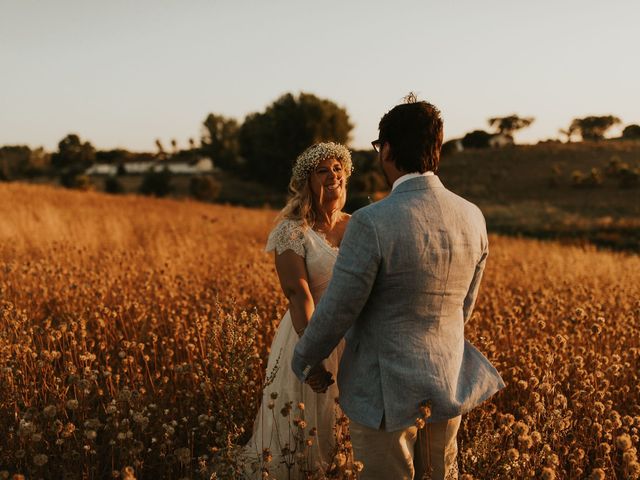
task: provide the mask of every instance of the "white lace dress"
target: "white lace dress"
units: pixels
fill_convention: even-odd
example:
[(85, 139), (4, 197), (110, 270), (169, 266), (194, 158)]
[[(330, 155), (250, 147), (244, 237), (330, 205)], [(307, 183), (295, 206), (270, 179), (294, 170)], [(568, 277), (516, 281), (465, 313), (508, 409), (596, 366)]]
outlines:
[[(297, 418), (303, 418), (306, 424), (305, 438), (313, 427), (317, 430), (312, 446), (305, 451), (306, 461), (314, 468), (321, 468), (328, 464), (334, 443), (334, 434), (333, 430), (337, 407), (335, 400), (338, 396), (337, 383), (332, 384), (324, 394), (317, 394), (307, 385), (300, 382), (292, 371), (290, 363), (298, 337), (293, 327), (289, 311), (287, 311), (281, 321), (272, 343), (266, 371), (267, 378), (273, 376), (273, 382), (265, 388), (260, 409), (254, 424), (252, 436), (244, 451), (248, 456), (247, 471), (249, 478), (261, 478), (261, 466), (268, 466), (270, 478), (283, 479), (298, 479), (299, 466), (292, 467), (290, 476), (283, 460), (291, 461), (296, 455), (281, 456), (283, 447), (295, 449), (295, 442), (290, 436), (290, 431), (300, 431), (292, 422)], [(300, 222), (284, 219), (274, 229), (269, 236), (266, 248), (267, 252), (275, 251), (279, 254), (289, 249), (304, 258), (308, 276), (310, 291), (316, 305), (329, 283), (338, 251), (327, 242), (325, 238), (310, 228), (303, 228)], [(339, 361), (344, 347), (344, 340), (323, 363), (336, 379)], [(260, 458), (265, 448), (269, 449), (272, 459), (267, 465), (254, 460)], [(287, 418), (280, 413), (287, 402), (292, 402), (291, 413)], [(297, 406), (301, 401), (304, 405), (304, 412), (300, 411)], [(271, 398), (274, 392), (278, 394), (276, 399)]]

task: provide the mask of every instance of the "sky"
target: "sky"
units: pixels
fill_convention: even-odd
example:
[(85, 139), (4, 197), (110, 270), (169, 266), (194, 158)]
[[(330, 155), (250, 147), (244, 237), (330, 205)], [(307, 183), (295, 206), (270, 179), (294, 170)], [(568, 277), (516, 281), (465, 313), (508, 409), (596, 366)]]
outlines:
[(262, 111), (282, 94), (305, 92), (329, 99), (347, 109), (354, 127), (350, 147), (370, 149), (370, 141), (376, 138), (379, 119), (410, 91), (441, 108), (445, 125), (445, 139), (457, 138), (474, 129), (489, 129), (487, 118), (514, 114), (535, 117), (533, 125), (515, 135), (518, 143), (530, 143), (554, 137), (576, 117), (614, 114), (625, 124), (640, 123), (640, 63), (638, 59), (640, 4), (637, 0), (491, 0), (431, 1), (325, 0), (321, 2), (302, 0), (134, 0), (0, 0), (0, 145), (26, 145), (54, 150), (66, 134), (74, 132), (100, 149), (125, 148), (134, 151), (153, 151), (158, 138), (167, 146), (173, 138), (184, 149), (190, 138), (200, 139), (202, 122), (210, 112), (242, 120), (248, 114)]

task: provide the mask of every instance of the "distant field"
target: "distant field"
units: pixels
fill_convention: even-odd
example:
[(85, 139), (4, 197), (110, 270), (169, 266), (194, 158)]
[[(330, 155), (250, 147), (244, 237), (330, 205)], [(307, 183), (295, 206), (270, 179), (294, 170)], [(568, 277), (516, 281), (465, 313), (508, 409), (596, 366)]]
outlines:
[[(69, 478), (209, 479), (215, 469), (219, 478), (241, 478), (235, 469), (237, 447), (249, 434), (259, 400), (264, 373), (261, 367), (286, 304), (278, 284), (272, 257), (262, 251), (276, 212), (180, 201), (79, 192), (34, 185), (0, 184), (0, 432), (0, 479), (19, 472), (30, 478), (56, 479)], [(461, 427), (459, 465), (464, 480), (543, 478), (639, 478), (640, 414), (640, 256), (597, 250), (591, 246), (574, 246), (491, 235), (489, 260), (477, 306), (465, 334), (499, 369), (508, 387), (465, 418)], [(355, 478), (349, 462), (333, 471), (331, 478)], [(320, 471), (310, 478), (325, 478)]]
[[(519, 233), (542, 238), (583, 239), (604, 246), (640, 251), (640, 184), (630, 188), (621, 188), (619, 177), (608, 171), (611, 160), (616, 161), (640, 172), (640, 142), (611, 142), (562, 144), (555, 143), (484, 150), (470, 150), (456, 153), (442, 160), (440, 176), (449, 188), (479, 205), (485, 214), (490, 231), (505, 233)], [(593, 168), (602, 175), (602, 185), (575, 187), (573, 177), (575, 171), (589, 177)]]
[[(468, 150), (451, 154), (442, 159), (440, 176), (447, 187), (479, 205), (485, 214), (490, 232), (546, 239), (556, 239), (571, 243), (585, 242), (608, 248), (640, 252), (640, 141), (604, 141), (606, 142), (555, 143), (515, 146), (498, 149), (484, 149)], [(278, 191), (256, 181), (251, 181), (229, 172), (219, 171), (214, 174), (221, 187), (218, 203), (254, 207), (280, 208), (286, 200), (286, 191)], [(189, 177), (177, 175), (171, 179), (173, 198), (185, 198), (189, 196)], [(365, 205), (367, 196), (379, 198), (387, 192), (359, 192), (351, 188), (348, 205)], [(142, 181), (142, 175), (118, 177), (126, 193), (137, 193)], [(627, 187), (621, 186), (620, 172), (612, 172), (611, 161), (621, 167), (628, 166)], [(95, 188), (100, 191), (104, 190), (104, 178), (92, 177)], [(53, 183), (51, 178), (39, 178), (38, 183)], [(582, 178), (582, 186), (576, 186), (576, 178)], [(594, 173), (596, 181), (591, 185)]]

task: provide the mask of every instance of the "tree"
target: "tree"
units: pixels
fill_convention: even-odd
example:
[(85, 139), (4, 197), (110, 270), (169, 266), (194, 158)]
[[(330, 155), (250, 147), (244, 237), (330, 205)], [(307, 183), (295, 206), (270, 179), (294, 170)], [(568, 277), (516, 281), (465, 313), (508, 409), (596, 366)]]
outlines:
[(492, 136), (491, 134), (483, 130), (475, 130), (475, 131), (468, 133), (464, 136), (462, 140), (462, 144), (464, 148), (489, 148), (490, 144), (488, 143)]
[(50, 161), (50, 156), (46, 153), (42, 147), (32, 150), (27, 146), (19, 145), (7, 146), (0, 147), (0, 181), (7, 181), (28, 177), (32, 177), (44, 173)]
[(612, 126), (621, 123), (621, 120), (617, 117), (610, 115), (605, 116), (590, 116), (582, 118), (577, 118), (573, 120), (569, 128), (581, 135), (582, 140), (591, 140), (596, 141), (603, 140), (606, 133)]
[(566, 129), (559, 129), (559, 133), (562, 135), (566, 136), (566, 142), (571, 144), (572, 138), (576, 132), (576, 127), (573, 123)]
[(97, 163), (105, 163), (113, 165), (123, 163), (133, 160), (136, 155), (124, 149), (113, 149), (111, 150), (97, 151), (96, 154), (95, 159)]
[(246, 172), (260, 181), (285, 190), (290, 177), (292, 164), (300, 153), (312, 144), (323, 141), (333, 141), (347, 144), (352, 127), (347, 111), (330, 100), (319, 98), (312, 94), (300, 93), (297, 97), (289, 93), (280, 97), (262, 113), (253, 113), (246, 118), (239, 132), (240, 153), (246, 161)]
[(58, 152), (52, 153), (51, 162), (54, 167), (61, 169), (72, 169), (78, 171), (86, 169), (95, 161), (96, 155), (95, 148), (88, 142), (82, 142), (79, 136), (75, 134), (69, 134), (58, 143)]
[(640, 125), (634, 124), (632, 124), (625, 127), (622, 133), (622, 138), (629, 139), (640, 139)]
[(237, 121), (234, 119), (211, 113), (207, 117), (203, 123), (203, 133), (201, 139), (201, 150), (203, 154), (211, 158), (215, 165), (223, 169), (236, 170), (239, 166), (239, 144), (238, 137), (240, 128)]
[(160, 139), (155, 139), (155, 143), (157, 150), (157, 158), (161, 160), (165, 160), (167, 157), (165, 150)]
[(377, 153), (372, 150), (354, 150), (352, 153), (352, 162), (354, 167), (354, 171), (349, 181), (349, 196), (362, 195), (367, 196), (373, 193), (386, 190), (388, 186), (381, 168)]
[(488, 119), (488, 122), (490, 126), (495, 128), (499, 134), (501, 134), (512, 137), (515, 132), (532, 124), (536, 120), (532, 117), (520, 117), (514, 114), (506, 117), (496, 117)]

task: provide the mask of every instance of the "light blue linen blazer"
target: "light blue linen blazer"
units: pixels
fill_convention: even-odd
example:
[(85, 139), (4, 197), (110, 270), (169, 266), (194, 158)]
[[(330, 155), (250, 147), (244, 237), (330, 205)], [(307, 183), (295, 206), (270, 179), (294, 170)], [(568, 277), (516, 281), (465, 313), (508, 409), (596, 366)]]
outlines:
[(478, 292), (488, 252), (488, 241), (484, 217), (476, 206), (446, 189), (437, 176), (423, 176), (402, 182), (387, 198), (354, 212), (343, 238), (331, 282), (317, 306), (308, 327), (296, 346), (292, 362), (293, 371), (302, 382), (310, 370), (328, 356), (342, 338), (346, 338), (346, 347), (339, 366), (338, 381), (341, 407), (350, 419), (371, 428), (380, 429), (383, 419), (385, 431), (395, 431), (410, 427), (420, 415), (420, 404), (429, 401), (432, 411), (431, 422), (442, 421), (466, 413), (505, 386), (492, 364), (464, 337), (464, 325), (469, 320)]

